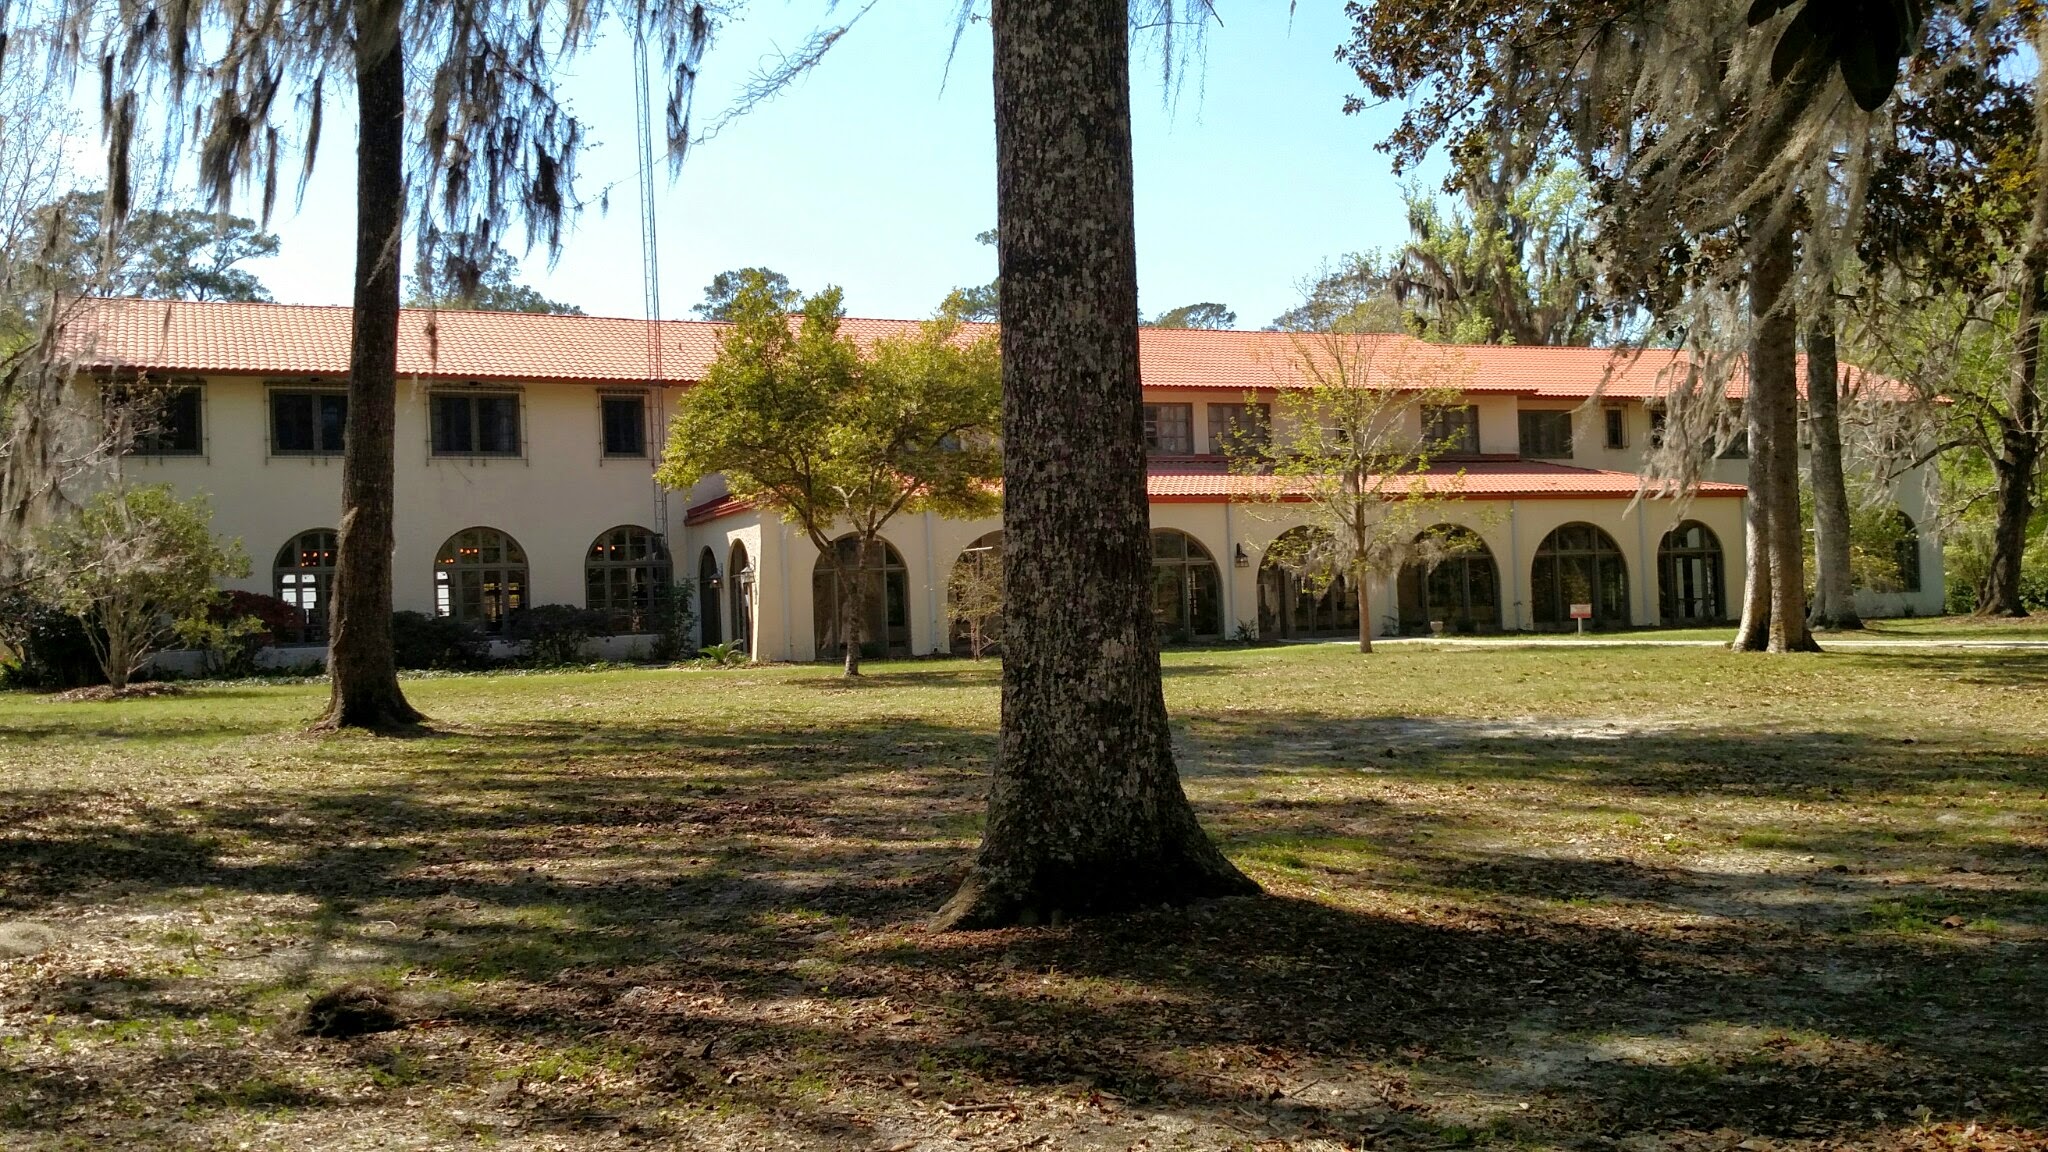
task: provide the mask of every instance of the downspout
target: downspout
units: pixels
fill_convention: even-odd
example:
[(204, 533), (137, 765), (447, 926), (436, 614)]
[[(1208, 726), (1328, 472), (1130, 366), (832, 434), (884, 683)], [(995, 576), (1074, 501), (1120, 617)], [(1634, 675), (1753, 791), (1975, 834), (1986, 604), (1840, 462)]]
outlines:
[(1513, 631), (1524, 631), (1522, 586), (1523, 580), (1519, 558), (1518, 501), (1511, 500), (1509, 507), (1509, 586), (1513, 608)]

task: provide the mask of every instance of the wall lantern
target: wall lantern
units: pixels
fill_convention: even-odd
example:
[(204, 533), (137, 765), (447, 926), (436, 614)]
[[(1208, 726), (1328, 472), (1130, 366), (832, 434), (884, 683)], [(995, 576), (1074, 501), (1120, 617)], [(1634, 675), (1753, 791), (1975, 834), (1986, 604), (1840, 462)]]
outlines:
[(1235, 548), (1234, 563), (1237, 568), (1245, 568), (1249, 567), (1249, 560), (1245, 550), (1241, 544), (1236, 544)]

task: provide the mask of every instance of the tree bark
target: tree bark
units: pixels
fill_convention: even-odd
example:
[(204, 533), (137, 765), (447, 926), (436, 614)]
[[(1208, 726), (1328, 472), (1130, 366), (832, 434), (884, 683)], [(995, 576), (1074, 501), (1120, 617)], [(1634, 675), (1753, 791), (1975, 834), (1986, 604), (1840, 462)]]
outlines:
[(391, 631), (396, 367), (400, 293), (399, 253), (404, 202), (404, 66), (400, 32), (400, 5), (393, 0), (357, 0), (354, 13), (359, 122), (356, 274), (342, 484), (342, 504), (330, 617), (330, 704), (318, 727), (383, 729), (415, 723), (423, 718), (406, 700), (397, 678)]
[[(1819, 650), (1806, 626), (1803, 531), (1799, 509), (1797, 421), (1797, 316), (1789, 290), (1797, 257), (1790, 225), (1777, 225), (1774, 234), (1763, 238), (1752, 266), (1750, 290), (1754, 329), (1749, 368), (1751, 423), (1752, 496), (1763, 509), (1767, 533), (1764, 541), (1771, 584), (1767, 650), (1774, 653)], [(1760, 462), (1767, 462), (1761, 487), (1755, 481), (1754, 470)]]
[(1750, 445), (1747, 479), (1748, 492), (1744, 504), (1746, 524), (1745, 541), (1745, 583), (1743, 609), (1737, 634), (1731, 645), (1737, 651), (1761, 652), (1768, 648), (1773, 597), (1769, 556), (1771, 529), (1769, 510), (1764, 494), (1770, 486), (1769, 470), (1774, 461), (1756, 452), (1756, 446), (1768, 433), (1762, 406), (1756, 394), (1752, 376), (1752, 386), (1744, 402), (1746, 435)]
[(1369, 588), (1364, 573), (1355, 573), (1353, 579), (1357, 581), (1360, 604), (1359, 647), (1361, 654), (1369, 654), (1373, 652), (1370, 600)]
[[(843, 565), (836, 562), (837, 586), (844, 677), (861, 676), (860, 663), (866, 587), (869, 568), (869, 539), (864, 536), (859, 539), (856, 549), (856, 569), (850, 578), (846, 573)], [(886, 598), (886, 575), (884, 593)]]
[(1002, 325), (1005, 604), (1001, 739), (983, 840), (970, 875), (935, 920), (941, 928), (990, 927), (1259, 891), (1206, 837), (1180, 785), (1173, 758), (1151, 599), (1152, 559), (1140, 409), (1127, 3), (1122, 0), (995, 0), (992, 6)]
[(1863, 625), (1855, 606), (1850, 566), (1850, 509), (1846, 490), (1838, 399), (1838, 365), (1834, 314), (1831, 305), (1812, 318), (1807, 332), (1807, 393), (1810, 439), (1808, 467), (1815, 508), (1816, 595), (1810, 618), (1815, 627), (1837, 630), (1861, 629)]

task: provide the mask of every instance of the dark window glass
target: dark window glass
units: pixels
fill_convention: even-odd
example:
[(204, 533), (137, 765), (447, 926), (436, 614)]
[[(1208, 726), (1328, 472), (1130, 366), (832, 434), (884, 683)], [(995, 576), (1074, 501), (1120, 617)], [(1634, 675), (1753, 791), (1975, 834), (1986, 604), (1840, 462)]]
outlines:
[(1212, 404), (1207, 405), (1208, 433), (1208, 453), (1216, 455), (1244, 454), (1260, 451), (1268, 444), (1270, 436), (1270, 410), (1267, 404)]
[(509, 395), (440, 394), (432, 398), (432, 443), (436, 455), (492, 455), (515, 456), (520, 452), (518, 396)]
[(1650, 423), (1650, 443), (1652, 447), (1662, 447), (1666, 419), (1666, 413), (1660, 409), (1653, 409), (1649, 411)]
[(609, 626), (615, 633), (638, 633), (652, 630), (658, 591), (670, 583), (668, 559), (659, 537), (637, 526), (623, 526), (609, 531), (594, 540), (586, 559), (586, 608), (607, 614)]
[(605, 397), (602, 401), (603, 449), (606, 456), (644, 457), (646, 453), (645, 403), (641, 397), (635, 396)]
[(1193, 453), (1192, 404), (1147, 404), (1143, 406), (1144, 436), (1147, 452), (1170, 455), (1184, 455)]
[(1520, 447), (1523, 457), (1542, 459), (1570, 459), (1572, 455), (1572, 421), (1570, 411), (1524, 411), (1519, 414)]
[(1624, 410), (1619, 408), (1609, 408), (1604, 410), (1606, 438), (1606, 446), (1611, 449), (1619, 449), (1626, 448), (1628, 443), (1627, 436), (1626, 414)]
[(276, 453), (309, 454), (337, 454), (342, 451), (346, 425), (347, 397), (344, 393), (272, 391), (271, 396), (272, 426), (272, 450)]
[(201, 427), (201, 389), (192, 385), (150, 386), (115, 392), (115, 402), (125, 407), (133, 431), (132, 452), (145, 455), (196, 455), (203, 450)]
[(1727, 435), (1717, 455), (1721, 458), (1730, 459), (1748, 459), (1749, 451), (1746, 427), (1735, 431)]
[(1479, 450), (1477, 407), (1469, 405), (1451, 406), (1426, 406), (1423, 411), (1424, 435), (1430, 449), (1442, 455), (1476, 455)]

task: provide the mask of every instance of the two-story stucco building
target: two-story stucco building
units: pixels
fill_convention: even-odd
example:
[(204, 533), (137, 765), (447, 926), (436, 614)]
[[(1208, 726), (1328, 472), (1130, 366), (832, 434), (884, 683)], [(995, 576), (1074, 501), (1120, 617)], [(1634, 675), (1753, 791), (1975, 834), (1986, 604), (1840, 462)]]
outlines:
[[(673, 398), (700, 378), (718, 349), (718, 324), (496, 313), (406, 311), (402, 321), (397, 425), (395, 599), (398, 608), (463, 617), (494, 630), (522, 606), (561, 602), (605, 610), (629, 633), (661, 582), (690, 584), (704, 642), (740, 640), (759, 659), (810, 660), (829, 653), (832, 631), (821, 609), (830, 565), (802, 535), (709, 482), (690, 493), (667, 493), (652, 479)], [(1456, 359), (1462, 403), (1430, 411), (1432, 433), (1460, 438), (1445, 467), (1459, 474), (1446, 520), (1477, 535), (1475, 547), (1429, 571), (1409, 570), (1368, 591), (1375, 633), (1569, 628), (1572, 603), (1591, 603), (1594, 628), (1723, 621), (1735, 610), (1744, 576), (1742, 459), (1723, 459), (1689, 502), (1638, 499), (1640, 466), (1655, 429), (1673, 353), (1644, 353), (1620, 362), (1607, 350), (1484, 346), (1429, 351)], [(282, 597), (309, 610), (308, 645), (320, 642), (339, 505), (349, 321), (347, 308), (111, 301), (80, 310), (66, 336), (91, 388), (115, 388), (141, 376), (166, 389), (155, 428), (119, 464), (132, 481), (164, 481), (211, 498), (217, 532), (241, 538), (254, 564), (244, 588)], [(1268, 558), (1270, 544), (1303, 523), (1300, 506), (1256, 497), (1256, 478), (1230, 474), (1221, 440), (1298, 379), (1291, 337), (1281, 333), (1146, 329), (1140, 337), (1159, 619), (1164, 639), (1355, 637), (1360, 609), (1355, 589), (1308, 590)], [(946, 592), (955, 565), (1000, 548), (1000, 522), (911, 515), (894, 521), (870, 584), (868, 636), (893, 653), (930, 654), (958, 646)], [(1915, 533), (1900, 556), (1902, 590), (1860, 594), (1867, 614), (1938, 613), (1942, 604), (1941, 551), (1929, 533)], [(844, 329), (859, 339), (905, 330), (907, 322), (848, 319)], [(1903, 515), (1918, 523), (1925, 513), (1911, 486), (1901, 492)]]

